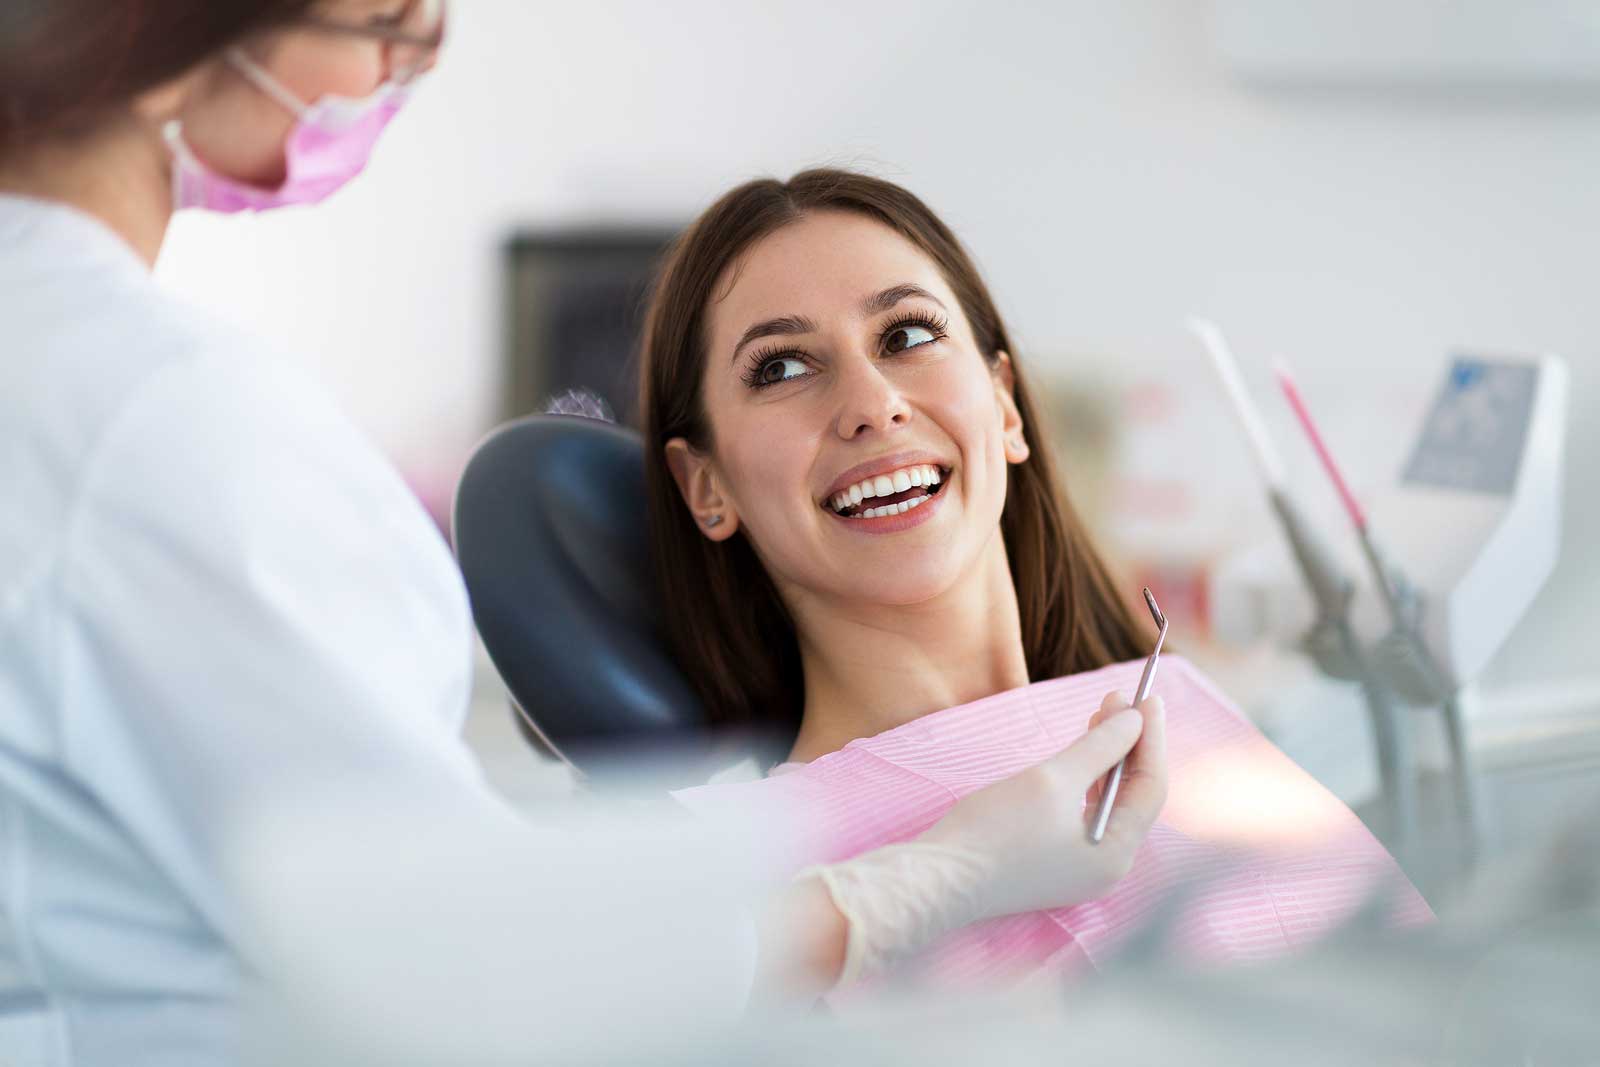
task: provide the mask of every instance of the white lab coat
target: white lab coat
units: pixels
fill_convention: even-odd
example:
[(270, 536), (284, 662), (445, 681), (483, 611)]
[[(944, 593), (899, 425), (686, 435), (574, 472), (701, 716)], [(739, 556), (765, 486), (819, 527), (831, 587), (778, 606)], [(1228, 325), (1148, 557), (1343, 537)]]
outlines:
[(234, 1063), (236, 990), (253, 966), (223, 869), (238, 826), (331, 782), (469, 811), (479, 807), (486, 822), (506, 818), (458, 734), (470, 697), (471, 623), (464, 589), (444, 541), (396, 473), (314, 386), (253, 340), (208, 319), (160, 290), (131, 250), (99, 222), (65, 207), (0, 195), (0, 1061), (11, 1067)]

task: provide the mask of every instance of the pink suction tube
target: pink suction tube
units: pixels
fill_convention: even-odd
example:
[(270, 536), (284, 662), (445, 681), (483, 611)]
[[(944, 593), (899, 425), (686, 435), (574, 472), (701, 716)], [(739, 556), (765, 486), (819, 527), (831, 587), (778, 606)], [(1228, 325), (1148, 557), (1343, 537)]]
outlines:
[(1338, 464), (1313, 419), (1295, 382), (1283, 360), (1274, 360), (1274, 373), (1280, 387), (1341, 498), (1346, 510), (1359, 532), (1365, 533), (1367, 526), (1366, 515), (1348, 485)]

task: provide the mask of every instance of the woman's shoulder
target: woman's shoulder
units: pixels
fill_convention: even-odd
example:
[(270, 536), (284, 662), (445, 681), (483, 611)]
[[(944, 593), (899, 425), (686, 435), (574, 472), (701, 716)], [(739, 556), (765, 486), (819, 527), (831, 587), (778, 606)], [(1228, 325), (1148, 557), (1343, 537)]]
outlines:
[(344, 413), (321, 383), (286, 359), (229, 329), (190, 323), (172, 334), (173, 351), (169, 358), (150, 365), (109, 410), (83, 463), (78, 482), (85, 513), (187, 514), (196, 531), (217, 523), (254, 524), (263, 530), (278, 530), (290, 521), (309, 531), (340, 523), (399, 545), (434, 532), (419, 503), (381, 451)]
[(330, 393), (286, 351), (183, 299), (136, 272), (83, 270), (75, 281), (35, 284), (33, 306), (10, 295), (2, 301), (18, 312), (20, 357), (0, 368), (0, 456), (17, 456), (26, 493), (27, 535), (40, 547), (84, 538), (93, 529), (162, 528), (189, 541), (220, 543), (298, 529), (308, 536), (346, 526), (430, 557), (449, 558), (431, 521), (382, 452), (343, 412)]
[(10, 447), (48, 470), (57, 489), (73, 496), (104, 477), (121, 480), (207, 464), (261, 462), (315, 454), (324, 469), (336, 470), (354, 454), (359, 469), (380, 468), (383, 462), (341, 414), (326, 390), (283, 353), (243, 331), (153, 289), (142, 294), (113, 290), (105, 292), (96, 313), (31, 331), (25, 353), (28, 368), (17, 370), (0, 408)]
[(8, 237), (0, 252), (0, 317), (6, 326), (6, 359), (0, 370), (6, 388), (0, 396), (25, 399), (28, 410), (50, 409), (51, 402), (71, 402), (81, 425), (93, 426), (96, 414), (108, 415), (148, 377), (209, 352), (259, 350), (259, 343), (159, 284), (132, 250), (102, 223), (63, 205), (0, 195), (0, 234)]
[[(145, 274), (117, 260), (87, 256), (80, 260), (32, 265), (32, 269), (3, 271), (7, 283), (0, 305), (6, 323), (8, 359), (0, 369), (0, 406), (6, 417), (0, 423), (35, 440), (47, 438), (57, 450), (91, 452), (97, 439), (132, 407), (177, 398), (185, 379), (203, 383), (220, 405), (231, 395), (261, 391), (259, 379), (273, 366), (287, 363), (271, 346), (162, 287)], [(210, 404), (190, 412), (203, 418)]]

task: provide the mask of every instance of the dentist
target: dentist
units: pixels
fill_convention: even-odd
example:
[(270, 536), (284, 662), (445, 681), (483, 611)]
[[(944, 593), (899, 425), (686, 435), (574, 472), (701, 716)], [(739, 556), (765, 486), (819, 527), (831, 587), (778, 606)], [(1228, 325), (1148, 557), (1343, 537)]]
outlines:
[[(240, 983), (259, 972), (227, 859), (242, 828), (340, 782), (377, 805), (401, 797), (492, 824), (513, 824), (458, 736), (469, 696), (472, 632), (466, 597), (448, 549), (394, 470), (315, 387), (264, 344), (162, 292), (149, 276), (173, 212), (188, 208), (232, 212), (318, 203), (354, 177), (445, 39), (445, 0), (6, 0), (0, 15), (0, 1061), (12, 1066), (236, 1063)], [(739, 995), (809, 996), (885, 965), (965, 922), (1098, 896), (1127, 869), (1165, 794), (1159, 716), (1106, 709), (1103, 723), (1051, 762), (965, 800), (922, 838), (817, 874), (725, 920), (737, 936), (703, 942), (693, 967), (719, 969)], [(1129, 773), (1105, 844), (1082, 848), (1084, 792), (1130, 751)], [(539, 941), (511, 947), (538, 967)], [(374, 884), (384, 881), (385, 852), (373, 850)], [(632, 872), (619, 845), (614, 876)]]

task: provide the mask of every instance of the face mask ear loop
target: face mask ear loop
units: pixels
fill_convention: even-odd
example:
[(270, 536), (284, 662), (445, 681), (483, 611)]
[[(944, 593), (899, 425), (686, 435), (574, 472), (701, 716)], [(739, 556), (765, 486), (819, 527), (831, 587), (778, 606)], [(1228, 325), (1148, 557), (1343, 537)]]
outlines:
[(172, 118), (163, 124), (161, 133), (170, 153), (170, 195), (174, 210), (183, 206), (184, 180), (184, 169), (193, 158), (182, 135), (182, 121), (177, 118)]
[(309, 107), (238, 48), (230, 48), (225, 57), (239, 72), (257, 88), (277, 102), (297, 118), (303, 117)]
[(181, 119), (173, 118), (164, 123), (161, 130), (163, 139), (173, 158), (174, 176), (182, 169), (182, 165), (193, 165), (195, 158), (183, 136)]

